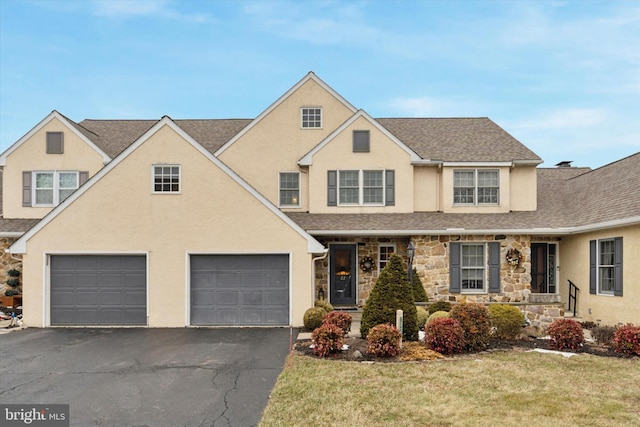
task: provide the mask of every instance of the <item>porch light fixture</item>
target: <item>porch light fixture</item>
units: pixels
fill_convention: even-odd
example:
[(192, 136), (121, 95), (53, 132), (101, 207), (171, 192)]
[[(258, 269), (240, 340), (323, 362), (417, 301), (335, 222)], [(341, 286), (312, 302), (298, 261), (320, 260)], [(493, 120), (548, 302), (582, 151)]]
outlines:
[(411, 287), (412, 285), (413, 269), (412, 265), (415, 252), (415, 248), (414, 243), (410, 241), (407, 247), (408, 267), (409, 283)]

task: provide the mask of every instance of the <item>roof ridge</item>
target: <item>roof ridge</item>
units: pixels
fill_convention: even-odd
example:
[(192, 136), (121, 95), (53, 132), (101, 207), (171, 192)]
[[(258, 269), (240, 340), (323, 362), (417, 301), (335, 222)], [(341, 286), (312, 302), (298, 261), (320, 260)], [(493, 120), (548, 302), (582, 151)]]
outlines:
[(640, 151), (638, 152), (637, 152), (617, 160), (611, 162), (594, 169), (590, 169), (590, 170), (584, 173), (568, 179), (571, 179), (569, 180), (580, 177), (593, 172), (600, 171), (600, 170), (611, 166), (617, 163), (621, 162), (630, 158), (636, 156), (640, 155)]
[(479, 116), (475, 117), (461, 116), (456, 116), (452, 117), (376, 117), (375, 120), (384, 119), (390, 119), (413, 120), (437, 120), (466, 119), (485, 119), (492, 120), (487, 116)]

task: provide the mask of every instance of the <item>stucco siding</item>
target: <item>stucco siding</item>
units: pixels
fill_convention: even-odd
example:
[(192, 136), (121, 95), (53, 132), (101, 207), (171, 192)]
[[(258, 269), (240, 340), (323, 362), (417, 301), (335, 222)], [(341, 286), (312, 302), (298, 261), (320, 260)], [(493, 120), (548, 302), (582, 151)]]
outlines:
[[(90, 177), (103, 167), (102, 156), (81, 139), (58, 119), (54, 118), (8, 155), (3, 174), (3, 218), (41, 218), (51, 211), (51, 207), (22, 207), (22, 172), (35, 170), (46, 171), (88, 171)], [(64, 132), (64, 154), (46, 154), (46, 132)]]
[(510, 187), (510, 191), (509, 195), (510, 201), (510, 207), (512, 211), (535, 211), (537, 208), (537, 193), (535, 189), (537, 188), (537, 172), (535, 166), (519, 166), (510, 169), (509, 175)]
[[(640, 226), (632, 226), (563, 237), (560, 247), (562, 258), (562, 264), (560, 270), (560, 290), (563, 300), (567, 302), (569, 290), (568, 280), (572, 281), (580, 290), (578, 294), (578, 316), (587, 321), (591, 321), (610, 326), (620, 323), (629, 323), (640, 324), (640, 262)], [(605, 239), (623, 237), (623, 296), (589, 294), (589, 272), (590, 266), (589, 241), (596, 239)]]
[[(28, 241), (24, 262), (25, 321), (31, 326), (47, 326), (47, 291), (45, 255), (69, 253), (133, 253), (148, 254), (148, 290), (149, 326), (164, 327), (185, 326), (187, 317), (188, 271), (188, 255), (192, 253), (285, 253), (291, 256), (291, 287), (292, 325), (301, 325), (304, 311), (311, 303), (311, 255), (307, 253), (307, 240), (294, 230), (213, 163), (166, 125), (111, 170)], [(181, 164), (181, 194), (152, 194), (152, 168), (154, 164)]]
[(439, 210), (440, 203), (439, 199), (440, 195), (439, 183), (441, 179), (441, 176), (438, 168), (432, 167), (414, 167), (414, 210), (417, 212), (434, 212)]

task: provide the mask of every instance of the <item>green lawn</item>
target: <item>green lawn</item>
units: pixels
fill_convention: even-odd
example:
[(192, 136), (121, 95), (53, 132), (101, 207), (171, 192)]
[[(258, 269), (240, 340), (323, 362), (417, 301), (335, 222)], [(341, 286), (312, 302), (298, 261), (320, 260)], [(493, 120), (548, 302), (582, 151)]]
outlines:
[(640, 426), (640, 359), (616, 359), (583, 354), (568, 358), (557, 355), (512, 351), (422, 362), (372, 364), (314, 359), (302, 356), (290, 356), (271, 396), (260, 426), (524, 426)]

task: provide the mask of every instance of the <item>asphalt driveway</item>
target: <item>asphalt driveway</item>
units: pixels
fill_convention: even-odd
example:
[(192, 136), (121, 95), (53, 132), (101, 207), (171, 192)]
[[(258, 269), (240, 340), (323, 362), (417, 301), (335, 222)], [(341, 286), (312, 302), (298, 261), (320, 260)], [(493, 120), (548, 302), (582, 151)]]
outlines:
[(26, 404), (70, 404), (71, 425), (86, 426), (257, 426), (289, 349), (290, 330), (285, 328), (256, 328), (200, 329), (182, 328), (178, 329), (31, 329), (0, 335), (0, 349), (2, 356), (0, 367), (0, 402)]

